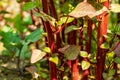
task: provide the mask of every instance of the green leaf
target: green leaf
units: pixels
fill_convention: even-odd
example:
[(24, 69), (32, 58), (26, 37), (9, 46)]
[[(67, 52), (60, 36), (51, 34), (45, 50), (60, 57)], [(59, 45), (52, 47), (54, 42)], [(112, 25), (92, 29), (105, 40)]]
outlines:
[(42, 50), (47, 53), (51, 53), (51, 49), (48, 47), (46, 47)]
[(14, 31), (10, 28), (4, 27), (4, 28), (0, 33), (0, 34), (2, 37), (1, 42), (5, 43), (4, 44), (4, 47), (9, 50), (12, 50), (13, 45), (14, 47), (18, 45), (19, 43), (20, 45), (20, 38), (16, 32), (12, 32)]
[(78, 28), (77, 26), (73, 25), (69, 26), (65, 29), (65, 34), (66, 34), (74, 30), (82, 29), (80, 28), (82, 27)]
[(109, 44), (106, 42), (105, 42), (99, 46), (104, 49), (109, 49)]
[(31, 60), (30, 58), (31, 63), (35, 63), (43, 58), (46, 54), (47, 53), (40, 51), (42, 50), (37, 49), (33, 49), (32, 51)]
[(108, 78), (108, 74), (106, 73), (104, 73), (102, 74), (104, 79)]
[(61, 71), (64, 71), (64, 67), (62, 66), (59, 68), (57, 68)]
[(80, 51), (80, 56), (84, 58), (88, 57), (88, 53), (85, 51)]
[(53, 56), (49, 58), (49, 62), (50, 61), (56, 64), (57, 66), (59, 62), (59, 60), (58, 56)]
[(26, 59), (30, 59), (31, 55), (31, 52), (30, 51), (26, 53), (25, 56)]
[(82, 61), (81, 66), (82, 66), (82, 70), (85, 70), (89, 68), (90, 67), (90, 63), (87, 61)]
[(44, 72), (40, 72), (40, 76), (45, 79), (49, 78), (48, 77), (48, 75)]
[(112, 12), (119, 13), (120, 11), (120, 4), (112, 4), (110, 5), (110, 9)]
[(35, 16), (38, 17), (42, 18), (44, 21), (48, 21), (52, 24), (51, 25), (55, 26), (56, 19), (41, 11), (39, 13), (35, 12), (34, 13)]
[(34, 31), (29, 35), (25, 37), (25, 42), (29, 44), (31, 42), (35, 42), (41, 38), (42, 38), (42, 33), (44, 32), (42, 28), (38, 28), (38, 29)]
[(59, 26), (66, 22), (66, 19), (67, 21), (67, 23), (69, 23), (73, 21), (75, 19), (70, 17), (69, 16), (68, 21), (67, 18), (68, 17), (61, 17), (59, 21), (57, 23), (58, 27)]
[(112, 61), (114, 58), (114, 52), (112, 51), (108, 53), (107, 53), (106, 57), (107, 55), (107, 60)]
[(71, 2), (67, 2), (67, 1), (63, 3), (61, 7), (62, 8), (60, 8), (63, 13), (67, 14), (72, 11), (74, 7), (69, 3)]
[(13, 31), (11, 27), (9, 26), (5, 26), (0, 30), (7, 33), (8, 32), (12, 32)]
[(115, 73), (115, 69), (110, 69), (108, 74), (109, 76), (113, 76)]
[(26, 24), (32, 24), (32, 22), (31, 15), (28, 15), (24, 17), (23, 22)]
[(75, 45), (68, 45), (64, 47), (59, 49), (58, 51), (59, 51), (64, 54), (65, 57), (69, 60), (75, 60), (78, 56), (80, 51), (80, 47)]
[(27, 44), (24, 44), (21, 50), (20, 54), (20, 58), (23, 59), (25, 58), (25, 54), (27, 50), (28, 46)]
[(120, 64), (120, 58), (118, 57), (117, 56), (114, 60), (114, 62), (117, 62), (115, 63)]
[(26, 10), (24, 11), (29, 10), (30, 10), (36, 7), (35, 3), (33, 2), (28, 2), (24, 4), (22, 8), (22, 10)]
[(120, 35), (120, 22), (116, 27), (116, 32), (114, 32), (118, 35)]
[(93, 63), (97, 63), (97, 60), (93, 58), (92, 58), (89, 60)]
[(7, 50), (3, 50), (2, 52), (2, 56), (9, 56), (11, 53)]
[(17, 14), (14, 19), (13, 22), (14, 22), (14, 26), (16, 29), (18, 31), (22, 33), (25, 31), (26, 27), (26, 26), (23, 21), (22, 18), (21, 14)]

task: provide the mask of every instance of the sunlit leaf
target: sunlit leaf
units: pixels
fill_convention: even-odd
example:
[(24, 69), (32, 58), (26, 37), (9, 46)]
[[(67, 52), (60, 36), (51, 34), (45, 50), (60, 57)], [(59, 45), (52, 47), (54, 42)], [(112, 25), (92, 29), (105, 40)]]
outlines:
[(39, 76), (37, 69), (35, 66), (29, 66), (31, 67), (26, 67), (25, 70), (29, 72), (32, 76), (34, 78), (38, 78)]
[(80, 51), (80, 56), (84, 58), (88, 57), (88, 53), (85, 51)]
[(66, 34), (72, 31), (81, 29), (81, 26), (79, 29), (77, 26), (73, 25), (69, 26), (65, 29), (65, 34)]
[(36, 7), (36, 6), (34, 2), (28, 2), (24, 4), (22, 8), (22, 10), (30, 10)]
[(63, 80), (69, 80), (68, 76), (63, 76)]
[(70, 14), (69, 12), (69, 16), (71, 16), (75, 18), (81, 18), (79, 17), (90, 16), (88, 17), (92, 18), (103, 13), (103, 12), (108, 10), (105, 6), (101, 9), (97, 11), (96, 10), (90, 3), (86, 2), (80, 2)]
[(108, 1), (106, 0), (100, 0), (101, 3)]
[(100, 47), (104, 49), (109, 49), (109, 44), (106, 42), (100, 45)]
[(120, 11), (120, 4), (111, 4), (110, 7), (111, 11), (117, 13), (119, 13)]
[(47, 53), (51, 53), (51, 51), (49, 47), (46, 47), (42, 50)]
[(109, 76), (113, 76), (115, 73), (115, 69), (110, 69), (108, 74)]
[(59, 60), (57, 56), (52, 56), (54, 57), (50, 57), (49, 60), (50, 61), (56, 64), (57, 66), (59, 62)]
[(120, 58), (118, 57), (117, 56), (114, 60), (114, 62), (117, 62), (115, 63), (120, 64)]
[(82, 61), (81, 66), (82, 66), (82, 70), (85, 70), (89, 68), (90, 67), (90, 63), (87, 61)]
[(111, 61), (112, 61), (112, 60), (114, 57), (114, 52), (112, 51), (108, 53), (107, 52), (107, 56), (106, 54), (108, 60)]
[[(68, 21), (67, 18), (68, 17), (61, 17), (59, 21), (57, 23), (58, 27), (59, 26), (66, 22), (66, 23), (69, 23), (73, 21), (75, 19), (70, 17), (69, 16)], [(67, 20), (67, 22), (65, 21)]]
[(31, 15), (26, 15), (28, 16), (25, 16), (23, 20), (25, 24), (32, 24), (32, 22)]
[(75, 45), (68, 45), (64, 47), (59, 49), (59, 52), (63, 53), (65, 57), (69, 60), (75, 60), (78, 56), (80, 51), (80, 47)]
[(94, 7), (90, 4), (87, 2), (80, 2), (70, 14), (69, 12), (69, 16), (71, 16), (77, 18), (86, 16), (92, 14), (96, 13), (96, 11)]
[(43, 58), (46, 54), (47, 53), (40, 51), (42, 50), (35, 49), (33, 50), (32, 51), (31, 60), (30, 58), (31, 63), (35, 63)]

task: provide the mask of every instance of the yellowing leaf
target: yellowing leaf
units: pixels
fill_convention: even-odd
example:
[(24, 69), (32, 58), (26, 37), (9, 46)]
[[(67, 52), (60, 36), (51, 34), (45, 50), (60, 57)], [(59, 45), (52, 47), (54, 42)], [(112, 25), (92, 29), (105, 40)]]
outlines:
[(80, 51), (80, 56), (84, 58), (88, 57), (88, 53), (85, 51)]
[(81, 67), (82, 65), (82, 70), (85, 70), (89, 68), (90, 67), (90, 63), (86, 61), (82, 61), (81, 65), (82, 63)]
[(49, 60), (50, 61), (56, 64), (57, 65), (58, 65), (59, 60), (57, 56), (52, 56), (54, 57), (50, 57)]
[(111, 11), (117, 13), (119, 13), (120, 11), (120, 4), (111, 4), (110, 7)]
[(68, 17), (61, 17), (59, 21), (57, 23), (58, 27), (59, 26), (66, 22), (66, 19), (67, 21), (67, 23), (69, 23), (73, 21), (75, 19), (70, 17), (69, 16), (68, 21), (67, 18)]
[(42, 50), (40, 50), (36, 49), (32, 50), (31, 60), (30, 58), (31, 63), (34, 63), (38, 61), (43, 58), (46, 54), (47, 53), (40, 51)]
[(49, 47), (45, 47), (43, 50), (44, 52), (51, 53), (51, 51)]

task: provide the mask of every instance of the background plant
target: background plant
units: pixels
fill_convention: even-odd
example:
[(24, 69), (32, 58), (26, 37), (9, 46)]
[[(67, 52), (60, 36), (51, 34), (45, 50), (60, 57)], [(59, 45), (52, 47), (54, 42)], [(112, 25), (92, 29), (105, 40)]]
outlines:
[[(16, 68), (20, 74), (20, 78), (30, 78), (34, 78), (42, 80), (82, 80), (94, 79), (101, 80), (106, 80), (119, 79), (119, 66), (120, 60), (119, 56), (120, 50), (120, 27), (119, 20), (120, 14), (119, 16), (120, 9), (119, 0), (110, 0), (112, 1), (106, 0), (53, 0), (17, 0), (18, 8), (19, 13), (13, 14), (11, 10), (7, 9), (9, 6), (4, 7), (5, 5), (4, 3), (8, 4), (9, 1), (2, 0), (0, 3), (1, 7), (0, 15), (1, 22), (0, 26), (1, 26), (0, 32), (1, 38), (1, 44), (3, 44), (4, 48), (2, 48), (1, 57), (9, 57), (13, 60), (17, 67)], [(3, 59), (1, 63), (5, 63)], [(30, 77), (29, 74), (33, 75)], [(24, 77), (25, 75), (29, 76)]]

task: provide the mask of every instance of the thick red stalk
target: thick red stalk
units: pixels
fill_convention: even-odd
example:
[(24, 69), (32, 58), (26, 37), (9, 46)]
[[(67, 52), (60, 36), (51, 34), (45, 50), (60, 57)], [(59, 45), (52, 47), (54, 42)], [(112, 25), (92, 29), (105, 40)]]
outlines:
[[(53, 35), (56, 35), (56, 53), (57, 51), (59, 54), (59, 59), (62, 61), (60, 62), (63, 63), (62, 56), (63, 58), (63, 54), (60, 53), (58, 51), (58, 50), (61, 46), (61, 42), (60, 33), (56, 34)], [(50, 8), (51, 15), (57, 20), (58, 20), (57, 12), (56, 11), (53, 0), (49, 0), (50, 4), (49, 8)], [(61, 79), (63, 79), (63, 71), (58, 70), (58, 77)], [(61, 64), (61, 65), (62, 65), (63, 64)]]
[[(101, 22), (99, 23), (98, 34), (97, 38), (98, 40), (97, 49), (98, 47), (97, 53), (96, 60), (97, 58), (96, 71), (96, 75), (95, 75), (97, 80), (103, 80), (102, 74), (104, 70), (105, 62), (105, 50), (100, 48), (100, 45), (105, 42), (105, 37), (103, 36), (107, 34), (108, 18), (108, 14), (107, 16), (106, 12), (105, 12), (99, 16), (101, 16)], [(109, 2), (109, 1), (110, 0), (108, 0), (102, 4), (108, 8)]]
[(56, 11), (53, 0), (49, 0), (50, 2), (50, 10), (52, 14), (53, 17), (57, 20), (58, 20), (57, 12)]
[[(44, 26), (48, 35), (47, 39), (48, 41), (48, 46), (52, 49), (50, 50), (54, 53), (55, 52), (54, 45), (55, 47), (54, 40), (54, 36), (52, 32), (50, 23), (48, 22), (46, 22), (42, 21), (44, 22)], [(57, 74), (56, 66), (53, 62), (49, 62), (50, 76), (50, 80), (57, 80), (57, 76), (56, 78)], [(47, 15), (48, 13), (48, 7), (47, 0), (42, 0), (43, 9), (43, 13), (44, 11)]]

